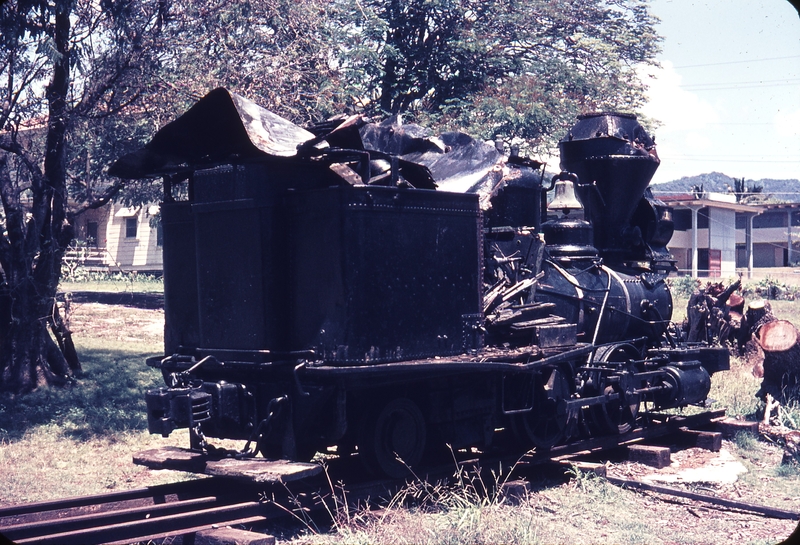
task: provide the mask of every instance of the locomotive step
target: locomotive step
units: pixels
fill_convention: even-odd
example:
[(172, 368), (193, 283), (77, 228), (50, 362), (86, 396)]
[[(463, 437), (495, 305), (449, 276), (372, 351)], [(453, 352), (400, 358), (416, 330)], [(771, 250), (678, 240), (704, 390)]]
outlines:
[(225, 477), (259, 483), (272, 483), (296, 481), (319, 474), (324, 469), (319, 464), (287, 461), (288, 460), (270, 460), (262, 458), (240, 459), (228, 458), (214, 459), (203, 454), (184, 448), (169, 446), (140, 452), (133, 456), (133, 463), (153, 469), (167, 469), (205, 474), (220, 477)]

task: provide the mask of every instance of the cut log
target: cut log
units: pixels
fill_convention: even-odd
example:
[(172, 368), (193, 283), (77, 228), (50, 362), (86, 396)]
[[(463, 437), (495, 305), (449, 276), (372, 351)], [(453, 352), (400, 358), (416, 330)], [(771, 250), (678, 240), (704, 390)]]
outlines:
[(800, 336), (796, 327), (790, 322), (783, 320), (773, 320), (762, 325), (757, 332), (755, 338), (762, 349), (764, 354), (763, 369), (763, 380), (759, 394), (763, 399), (768, 392), (776, 399), (784, 400), (797, 397), (800, 378)]
[(775, 320), (763, 325), (757, 335), (764, 352), (771, 353), (784, 352), (794, 347), (797, 343), (798, 332), (795, 326), (790, 322), (783, 320)]
[(748, 309), (745, 315), (746, 319), (751, 335), (755, 334), (761, 326), (776, 319), (772, 313), (771, 306), (768, 301), (760, 300), (751, 302), (748, 306)]
[(741, 315), (744, 311), (744, 305), (745, 301), (744, 297), (738, 294), (734, 293), (730, 295), (730, 296), (727, 302), (727, 306), (730, 312), (735, 312)]

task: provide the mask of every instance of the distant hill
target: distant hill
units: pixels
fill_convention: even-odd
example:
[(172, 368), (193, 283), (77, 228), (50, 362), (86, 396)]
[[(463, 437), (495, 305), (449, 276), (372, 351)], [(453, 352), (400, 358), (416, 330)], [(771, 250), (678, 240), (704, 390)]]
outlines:
[[(691, 192), (692, 187), (701, 185), (705, 192), (711, 192), (726, 193), (735, 186), (733, 178), (725, 174), (717, 172), (713, 172), (684, 178), (668, 182), (653, 184), (651, 187), (655, 196), (675, 194), (686, 194)], [(781, 180), (771, 179), (762, 179), (758, 180), (745, 180), (748, 188), (753, 185), (763, 187), (762, 193), (770, 202), (800, 202), (800, 180), (796, 179)]]

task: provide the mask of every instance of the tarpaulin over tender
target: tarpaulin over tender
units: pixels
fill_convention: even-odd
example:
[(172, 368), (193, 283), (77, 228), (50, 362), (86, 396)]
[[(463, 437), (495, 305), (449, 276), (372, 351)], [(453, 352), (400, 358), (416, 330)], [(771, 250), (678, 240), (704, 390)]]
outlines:
[(181, 116), (162, 128), (144, 148), (124, 156), (110, 167), (109, 174), (123, 178), (138, 178), (158, 176), (236, 160), (249, 159), (266, 156), (289, 157), (297, 155), (297, 146), (314, 138), (313, 134), (250, 101), (223, 88), (218, 88), (210, 92)]

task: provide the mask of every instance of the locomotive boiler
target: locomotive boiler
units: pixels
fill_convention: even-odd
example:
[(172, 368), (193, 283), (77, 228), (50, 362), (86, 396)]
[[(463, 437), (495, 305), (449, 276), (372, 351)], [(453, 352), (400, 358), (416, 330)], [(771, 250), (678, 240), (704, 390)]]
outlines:
[(221, 456), (209, 438), (239, 439), (245, 445), (232, 455), (308, 460), (317, 452), (356, 453), (370, 472), (398, 477), (444, 448), (543, 450), (581, 437), (623, 433), (639, 423), (643, 412), (705, 402), (712, 373), (729, 368), (726, 348), (684, 341), (671, 322), (672, 300), (664, 278), (674, 268), (666, 247), (672, 233), (671, 210), (646, 189), (659, 162), (652, 139), (631, 114), (605, 113), (583, 115), (560, 143), (562, 172), (546, 181), (542, 164), (454, 132), (434, 137), (419, 127), (390, 120), (377, 125), (355, 118), (302, 129), (223, 89), (217, 89), (159, 132), (145, 147), (116, 161), (109, 173), (126, 178), (164, 177), (164, 201), (162, 205), (165, 299), (165, 353), (146, 362), (162, 371), (166, 386), (146, 393), (148, 430), (166, 436), (178, 428), (189, 428), (191, 449)]

